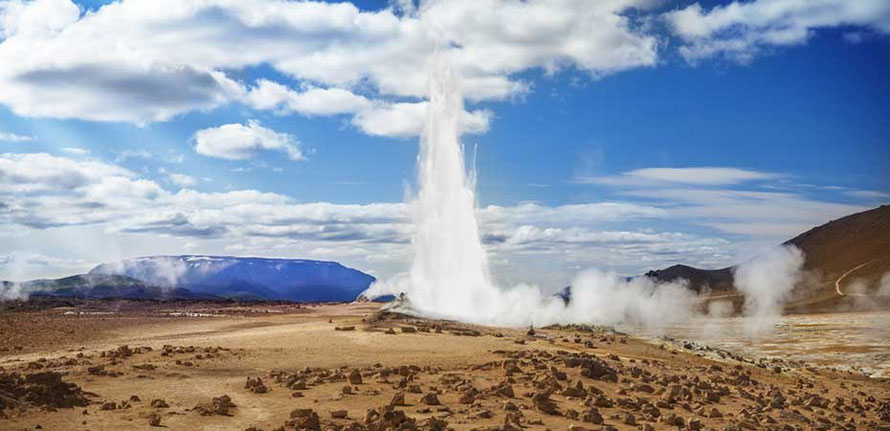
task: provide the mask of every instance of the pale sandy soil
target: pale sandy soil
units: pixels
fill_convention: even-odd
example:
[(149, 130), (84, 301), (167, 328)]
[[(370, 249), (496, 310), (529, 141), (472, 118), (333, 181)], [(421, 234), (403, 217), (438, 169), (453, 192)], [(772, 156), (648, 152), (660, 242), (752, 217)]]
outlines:
[[(394, 406), (416, 420), (417, 428), (436, 429), (427, 419), (439, 416), (454, 430), (484, 429), (540, 429), (565, 430), (574, 425), (590, 429), (696, 429), (801, 429), (890, 429), (890, 385), (887, 381), (799, 366), (760, 367), (730, 359), (717, 361), (688, 352), (603, 331), (588, 332), (569, 328), (538, 330), (533, 336), (520, 329), (488, 328), (413, 320), (377, 320), (375, 304), (340, 304), (297, 310), (283, 307), (236, 312), (217, 310), (194, 317), (160, 317), (152, 312), (118, 327), (115, 321), (133, 318), (122, 312), (86, 326), (92, 333), (65, 341), (66, 328), (79, 328), (77, 320), (95, 317), (45, 310), (41, 316), (9, 313), (0, 337), (45, 339), (45, 348), (38, 342), (25, 349), (0, 352), (0, 365), (4, 372), (36, 373), (49, 370), (62, 373), (65, 381), (75, 383), (88, 393), (88, 406), (53, 409), (22, 403), (4, 410), (8, 418), (0, 418), (0, 430), (102, 430), (159, 429), (149, 425), (150, 414), (160, 415), (160, 426), (175, 430), (295, 429), (288, 420), (295, 409), (312, 409), (320, 418), (320, 429), (384, 429), (380, 421), (365, 421), (369, 408), (381, 413), (397, 393), (404, 393), (406, 405)], [(193, 407), (225, 394), (236, 404), (227, 415), (201, 416)], [(123, 357), (101, 357), (103, 351), (118, 350), (122, 345), (152, 349)], [(269, 392), (256, 393), (244, 387), (248, 377), (261, 377)], [(590, 365), (614, 374), (614, 378), (581, 376)], [(435, 393), (441, 404), (428, 406), (420, 400), (429, 393)], [(99, 365), (119, 376), (95, 375), (88, 368)], [(362, 384), (350, 384), (346, 377), (355, 369), (362, 375)], [(591, 408), (600, 414), (606, 425), (590, 422)], [(150, 407), (152, 399), (164, 399), (169, 408)], [(401, 327), (430, 328), (430, 332), (402, 332)], [(512, 386), (512, 398), (492, 388)], [(584, 392), (579, 395), (565, 389), (579, 383)], [(332, 418), (331, 411), (346, 410), (347, 418)], [(121, 408), (121, 403), (135, 395), (139, 400)], [(280, 371), (291, 386), (272, 377)], [(337, 326), (355, 326), (355, 331), (337, 331)], [(296, 380), (306, 382), (306, 389), (294, 389)], [(58, 332), (53, 336), (35, 333), (39, 330)], [(670, 424), (674, 415), (683, 425)], [(136, 369), (147, 363), (155, 369)], [(115, 410), (101, 409), (114, 402)], [(384, 333), (393, 326), (396, 334)]]

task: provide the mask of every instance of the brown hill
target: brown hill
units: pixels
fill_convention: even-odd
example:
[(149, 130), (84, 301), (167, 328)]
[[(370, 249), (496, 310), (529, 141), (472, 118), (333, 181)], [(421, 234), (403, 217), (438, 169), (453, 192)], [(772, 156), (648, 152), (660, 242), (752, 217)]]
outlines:
[(679, 264), (663, 269), (650, 271), (645, 274), (647, 277), (654, 278), (662, 282), (671, 282), (679, 280), (685, 280), (689, 283), (688, 287), (697, 293), (704, 291), (728, 291), (733, 289), (733, 282), (732, 267), (711, 270), (701, 269), (685, 265)]
[(855, 267), (890, 255), (890, 205), (884, 205), (877, 208), (847, 216), (830, 222), (803, 233), (784, 243), (797, 246), (804, 252), (806, 257), (805, 268), (819, 272), (824, 276), (836, 278)]
[[(808, 276), (805, 283), (796, 290), (794, 301), (788, 307), (793, 311), (826, 310), (888, 302), (887, 292), (880, 292), (882, 277), (890, 272), (890, 205), (884, 205), (877, 208), (843, 217), (807, 231), (782, 244), (797, 246), (805, 255), (804, 267)], [(684, 265), (675, 265), (664, 269), (651, 271), (645, 275), (661, 281), (689, 280), (689, 288), (697, 292), (710, 291), (725, 296), (734, 292), (732, 274), (735, 267), (707, 270)]]

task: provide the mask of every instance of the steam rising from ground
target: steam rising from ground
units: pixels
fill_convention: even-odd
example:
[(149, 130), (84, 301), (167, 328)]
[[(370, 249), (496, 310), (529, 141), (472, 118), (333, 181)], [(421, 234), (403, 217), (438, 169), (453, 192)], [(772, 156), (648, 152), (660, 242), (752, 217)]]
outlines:
[(795, 285), (802, 280), (802, 273), (801, 269), (804, 262), (803, 253), (797, 248), (793, 246), (783, 246), (774, 249), (736, 268), (734, 272), (734, 282), (736, 289), (745, 294), (744, 314), (748, 317), (746, 321), (746, 329), (750, 335), (759, 335), (770, 331), (779, 319), (784, 305), (788, 300)]
[[(418, 165), (419, 191), (413, 204), (415, 224), (413, 240), (415, 255), (409, 273), (372, 285), (364, 295), (370, 298), (405, 293), (411, 304), (402, 311), (475, 323), (514, 326), (533, 325), (537, 326), (560, 323), (613, 324), (626, 323), (658, 328), (664, 325), (685, 320), (696, 314), (697, 298), (683, 283), (659, 283), (648, 277), (625, 279), (614, 274), (595, 270), (582, 272), (572, 281), (569, 300), (546, 293), (536, 286), (522, 285), (502, 290), (491, 281), (485, 249), (480, 240), (478, 223), (475, 217), (474, 175), (467, 176), (458, 120), (463, 107), (457, 79), (442, 56), (431, 60), (430, 99), (425, 130), (421, 138)], [(737, 287), (746, 296), (745, 313), (750, 316), (750, 334), (762, 333), (774, 325), (795, 284), (800, 280), (803, 254), (795, 247), (781, 247), (738, 268), (735, 274)], [(731, 303), (711, 303), (708, 312), (709, 322), (732, 313)]]
[(0, 282), (0, 301), (13, 300), (28, 300), (29, 292), (23, 288), (22, 284), (17, 282), (4, 282)]
[(372, 298), (384, 295), (406, 293), (414, 312), (429, 316), (449, 318), (478, 323), (514, 326), (560, 323), (589, 323), (610, 324), (629, 321), (649, 326), (654, 326), (686, 318), (691, 312), (694, 296), (681, 284), (667, 284), (658, 286), (648, 278), (625, 280), (614, 274), (596, 271), (582, 272), (572, 283), (570, 302), (546, 293), (536, 286), (520, 285), (506, 290), (498, 287), (491, 281), (486, 253), (480, 239), (475, 212), (474, 181), (466, 173), (463, 148), (460, 143), (459, 115), (464, 110), (457, 80), (444, 58), (436, 57), (431, 62), (430, 99), (425, 130), (422, 136), (418, 164), (419, 191), (414, 202), (415, 231), (413, 241), (415, 256), (409, 273), (371, 286), (365, 295)]
[[(10, 282), (2, 281), (0, 284), (0, 301), (13, 300), (27, 300), (29, 296), (29, 291), (23, 284), (15, 281)], [(22, 272), (21, 268), (25, 266), (27, 258), (20, 253), (10, 253), (0, 264), (8, 267), (13, 278), (18, 279)]]

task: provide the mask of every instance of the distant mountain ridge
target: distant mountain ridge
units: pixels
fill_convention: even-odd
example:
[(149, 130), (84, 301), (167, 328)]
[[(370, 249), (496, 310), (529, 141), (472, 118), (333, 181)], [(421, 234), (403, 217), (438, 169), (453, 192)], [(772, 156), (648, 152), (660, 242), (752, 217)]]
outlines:
[[(196, 293), (180, 288), (166, 288), (149, 284), (130, 277), (119, 275), (93, 274), (81, 274), (58, 279), (46, 280), (35, 280), (19, 283), (19, 288), (31, 296), (65, 297), (82, 298), (113, 298), (136, 299), (222, 299), (213, 295)], [(11, 285), (11, 282), (2, 282), (6, 285)]]
[(92, 269), (88, 274), (124, 275), (153, 285), (183, 288), (193, 292), (232, 298), (281, 299), (300, 301), (352, 301), (376, 280), (373, 276), (335, 262), (298, 259), (192, 255), (154, 256), (126, 259), (118, 262), (101, 264)]
[(677, 264), (664, 269), (649, 271), (644, 275), (662, 282), (672, 282), (683, 279), (689, 282), (689, 288), (698, 293), (706, 290), (711, 291), (727, 291), (733, 289), (733, 269), (736, 267), (729, 267), (711, 270), (697, 268), (681, 264)]

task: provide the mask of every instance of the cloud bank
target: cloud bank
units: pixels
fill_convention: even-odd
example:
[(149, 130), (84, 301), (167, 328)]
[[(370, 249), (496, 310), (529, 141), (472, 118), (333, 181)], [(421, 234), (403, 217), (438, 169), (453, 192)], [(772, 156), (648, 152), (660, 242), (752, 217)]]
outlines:
[[(423, 1), (420, 6), (364, 11), (349, 3), (301, 2), (266, 0), (258, 2), (155, 0), (123, 0), (86, 12), (69, 0), (13, 0), (0, 6), (0, 64), (8, 65), (0, 73), (0, 102), (21, 116), (143, 123), (165, 121), (183, 113), (209, 110), (231, 103), (241, 103), (256, 109), (313, 116), (351, 115), (357, 128), (372, 135), (401, 137), (418, 134), (416, 113), (426, 98), (426, 58), (437, 48), (452, 57), (462, 76), (467, 93), (473, 101), (501, 100), (522, 95), (530, 86), (512, 75), (527, 69), (541, 68), (552, 74), (570, 66), (597, 76), (634, 68), (655, 66), (657, 59), (657, 39), (641, 32), (624, 12), (648, 6), (648, 0), (593, 3), (582, 0), (534, 1), (502, 0)], [(297, 85), (261, 78), (251, 83), (238, 78), (244, 70), (267, 66)], [(467, 121), (477, 129), (486, 130), (489, 114), (478, 111), (467, 113)]]
[[(299, 202), (288, 196), (256, 190), (202, 192), (192, 189), (198, 179), (178, 172), (162, 172), (171, 188), (118, 165), (91, 158), (74, 158), (44, 153), (0, 153), (0, 218), (1, 254), (23, 249), (48, 256), (71, 256), (81, 259), (87, 270), (89, 263), (147, 254), (163, 254), (172, 247), (203, 253), (253, 254), (266, 256), (295, 255), (337, 259), (382, 275), (402, 271), (410, 256), (411, 208), (405, 203), (338, 204), (323, 202)], [(482, 237), (497, 278), (511, 283), (529, 279), (556, 289), (570, 281), (553, 274), (570, 274), (593, 264), (626, 274), (634, 274), (684, 261), (712, 267), (736, 263), (739, 242), (722, 234), (630, 227), (635, 223), (648, 227), (661, 221), (679, 222), (693, 218), (705, 224), (724, 223), (728, 233), (740, 228), (754, 212), (763, 224), (781, 223), (788, 217), (786, 208), (792, 204), (805, 210), (792, 221), (813, 225), (855, 211), (858, 207), (823, 203), (787, 193), (765, 194), (758, 201), (746, 195), (737, 197), (725, 190), (711, 190), (707, 193), (730, 194), (723, 199), (686, 193), (672, 199), (670, 190), (632, 189), (628, 193), (655, 193), (659, 198), (676, 200), (636, 203), (620, 201), (547, 206), (531, 203), (508, 206), (488, 205), (477, 210)], [(121, 244), (121, 250), (89, 248), (80, 238), (89, 237), (100, 243)], [(43, 276), (35, 265), (27, 273)], [(787, 236), (799, 231), (780, 232)]]

